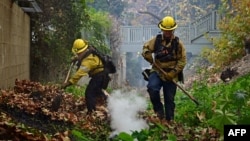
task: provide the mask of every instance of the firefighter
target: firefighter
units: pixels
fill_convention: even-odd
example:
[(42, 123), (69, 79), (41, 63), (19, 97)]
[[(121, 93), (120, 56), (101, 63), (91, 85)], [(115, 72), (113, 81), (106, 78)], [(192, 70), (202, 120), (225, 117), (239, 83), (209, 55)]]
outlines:
[[(169, 16), (165, 16), (158, 24), (158, 26), (161, 30), (161, 34), (160, 34), (146, 42), (143, 46), (142, 55), (146, 61), (153, 65), (152, 66), (148, 79), (147, 90), (149, 94), (151, 102), (153, 106), (153, 110), (160, 119), (164, 119), (168, 122), (174, 121), (174, 116), (175, 104), (174, 99), (176, 94), (177, 86), (173, 81), (177, 82), (178, 81), (183, 81), (183, 77), (179, 77), (183, 70), (186, 64), (186, 52), (183, 44), (178, 37), (174, 35), (174, 32), (177, 27), (178, 26), (173, 17)], [(161, 102), (160, 93), (161, 88), (163, 88), (164, 104)], [(161, 69), (167, 72), (164, 74)], [(157, 64), (157, 67), (153, 64)]]
[(104, 98), (102, 99), (106, 100), (106, 96), (103, 90), (104, 88), (104, 91), (107, 87), (110, 80), (109, 74), (105, 71), (104, 72), (104, 67), (103, 63), (100, 58), (96, 55), (92, 54), (90, 50), (91, 50), (87, 41), (82, 39), (76, 39), (73, 44), (72, 51), (76, 56), (77, 57), (72, 60), (72, 62), (76, 62), (76, 64), (78, 68), (76, 72), (70, 78), (67, 82), (62, 84), (60, 88), (64, 89), (69, 86), (75, 84), (83, 77), (88, 76), (91, 78), (86, 89), (85, 94), (86, 103), (88, 112), (86, 113), (90, 114), (94, 111), (96, 110), (96, 98), (99, 97)]

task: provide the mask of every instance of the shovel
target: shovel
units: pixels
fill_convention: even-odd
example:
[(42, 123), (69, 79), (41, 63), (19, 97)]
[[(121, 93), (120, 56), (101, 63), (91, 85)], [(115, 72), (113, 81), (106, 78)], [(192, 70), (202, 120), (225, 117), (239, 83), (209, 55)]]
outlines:
[(64, 83), (67, 83), (68, 80), (73, 66), (75, 64), (72, 62), (69, 69), (66, 77)]
[[(51, 109), (51, 111), (55, 112), (58, 111), (59, 107), (60, 108), (61, 103), (63, 99), (62, 92), (59, 93), (59, 94), (55, 96), (52, 102)], [(73, 66), (75, 64), (72, 62), (69, 69), (66, 77), (64, 83), (67, 83), (68, 80)]]

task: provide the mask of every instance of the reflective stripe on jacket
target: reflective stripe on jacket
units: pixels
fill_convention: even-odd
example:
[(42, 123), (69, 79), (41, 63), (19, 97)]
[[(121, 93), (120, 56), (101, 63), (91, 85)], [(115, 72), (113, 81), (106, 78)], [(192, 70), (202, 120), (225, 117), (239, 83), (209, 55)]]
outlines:
[(102, 62), (96, 55), (91, 54), (89, 55), (82, 60), (81, 65), (77, 71), (76, 72), (70, 79), (69, 81), (73, 84), (76, 84), (81, 78), (81, 77), (89, 75), (89, 76), (93, 76), (93, 75), (98, 73), (104, 70)]

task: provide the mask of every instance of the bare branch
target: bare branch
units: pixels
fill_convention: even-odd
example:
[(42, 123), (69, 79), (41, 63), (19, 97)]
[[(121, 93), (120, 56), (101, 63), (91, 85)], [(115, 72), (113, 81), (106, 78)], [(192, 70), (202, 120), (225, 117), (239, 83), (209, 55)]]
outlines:
[(138, 11), (138, 13), (142, 14), (146, 14), (151, 16), (157, 19), (157, 20), (161, 20), (161, 18), (153, 13), (152, 13), (148, 11)]
[(168, 2), (163, 8), (162, 7), (158, 13), (158, 15), (160, 15), (168, 8), (170, 8), (170, 6)]

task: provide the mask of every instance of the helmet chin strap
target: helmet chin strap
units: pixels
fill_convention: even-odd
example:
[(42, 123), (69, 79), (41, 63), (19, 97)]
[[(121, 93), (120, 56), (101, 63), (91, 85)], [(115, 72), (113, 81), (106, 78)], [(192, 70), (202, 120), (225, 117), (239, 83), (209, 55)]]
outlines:
[(173, 35), (174, 37), (174, 29), (169, 37), (166, 37), (163, 32), (162, 33), (163, 37), (166, 42), (169, 42), (171, 39)]

